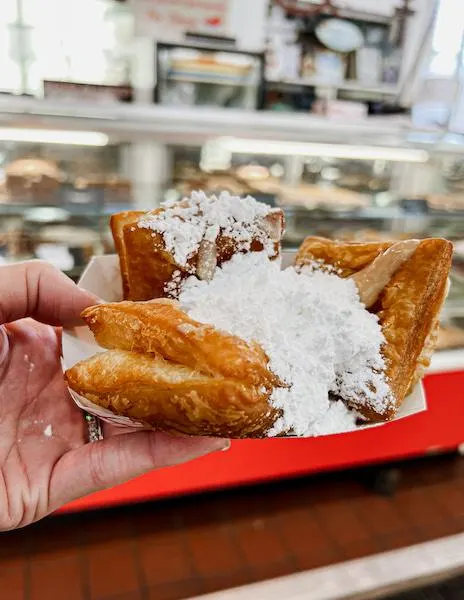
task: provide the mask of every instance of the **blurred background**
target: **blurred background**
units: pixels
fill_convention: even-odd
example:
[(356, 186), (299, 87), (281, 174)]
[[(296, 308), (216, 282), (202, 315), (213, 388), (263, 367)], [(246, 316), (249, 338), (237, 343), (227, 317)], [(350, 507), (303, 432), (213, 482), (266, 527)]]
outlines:
[[(455, 0), (2, 0), (0, 15), (0, 265), (35, 257), (47, 259), (77, 282), (91, 255), (115, 252), (107, 221), (111, 213), (134, 208), (148, 209), (196, 190), (250, 195), (285, 210), (287, 229), (283, 245), (292, 250), (310, 233), (349, 241), (441, 236), (451, 239), (455, 248), (451, 289), (443, 314), (437, 354), (425, 382), (429, 411), (378, 430), (317, 440), (237, 442), (227, 454), (151, 476), (78, 502), (41, 525), (0, 537), (0, 593), (7, 599), (76, 598), (80, 600), (179, 599), (385, 552), (462, 532), (464, 521), (464, 468), (458, 456), (464, 445), (464, 2)], [(345, 571), (339, 587), (336, 571), (305, 588), (302, 598), (352, 598)], [(364, 597), (394, 597), (373, 588), (392, 584), (396, 569), (384, 567), (393, 579), (386, 581), (366, 568), (351, 579), (366, 584), (368, 571), (374, 582)], [(464, 588), (454, 581), (429, 594), (455, 593), (464, 599)], [(289, 588), (265, 588), (263, 597), (294, 598)], [(451, 565), (434, 565), (425, 570), (443, 573)], [(428, 557), (455, 554), (429, 548)]]

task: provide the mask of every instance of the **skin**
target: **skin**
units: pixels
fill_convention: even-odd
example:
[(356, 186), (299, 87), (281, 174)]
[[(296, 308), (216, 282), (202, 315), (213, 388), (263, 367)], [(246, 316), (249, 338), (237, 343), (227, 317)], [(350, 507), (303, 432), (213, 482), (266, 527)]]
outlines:
[(61, 345), (61, 328), (81, 324), (79, 314), (85, 308), (96, 303), (98, 299), (79, 289), (65, 276), (44, 262), (34, 261), (0, 268), (0, 531), (11, 530), (37, 521), (71, 500), (105, 488), (111, 487), (154, 469), (176, 465), (228, 447), (229, 441), (204, 438), (175, 438), (163, 433), (120, 428), (107, 424), (103, 425), (104, 440), (91, 444), (87, 442), (87, 426), (82, 412), (71, 400), (64, 382), (60, 361)]

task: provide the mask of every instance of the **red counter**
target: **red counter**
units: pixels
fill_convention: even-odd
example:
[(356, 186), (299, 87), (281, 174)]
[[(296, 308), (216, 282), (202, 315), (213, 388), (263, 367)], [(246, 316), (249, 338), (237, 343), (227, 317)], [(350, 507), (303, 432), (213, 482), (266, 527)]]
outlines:
[(419, 456), (432, 451), (455, 450), (464, 440), (464, 371), (428, 375), (425, 380), (428, 410), (405, 419), (376, 428), (346, 434), (307, 439), (279, 439), (236, 441), (228, 452), (214, 454), (185, 465), (153, 472), (123, 485), (87, 497), (74, 502), (62, 510), (69, 511), (83, 510), (240, 485), (325, 471)]

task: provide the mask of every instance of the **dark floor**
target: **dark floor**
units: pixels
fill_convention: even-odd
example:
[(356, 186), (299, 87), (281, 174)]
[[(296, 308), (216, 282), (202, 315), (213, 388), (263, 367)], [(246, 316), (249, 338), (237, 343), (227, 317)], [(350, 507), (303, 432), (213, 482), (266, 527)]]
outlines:
[(457, 577), (453, 577), (446, 581), (416, 589), (397, 595), (384, 598), (384, 600), (462, 600), (464, 597), (464, 576), (459, 576)]
[(366, 483), (369, 479), (365, 473), (353, 472), (310, 478), (273, 485), (71, 516), (50, 518), (24, 530), (0, 535), (0, 598), (9, 600), (174, 600), (261, 580), (405, 546), (464, 531), (464, 459), (452, 457), (436, 457), (404, 466), (402, 480), (396, 494), (390, 497), (377, 495)]

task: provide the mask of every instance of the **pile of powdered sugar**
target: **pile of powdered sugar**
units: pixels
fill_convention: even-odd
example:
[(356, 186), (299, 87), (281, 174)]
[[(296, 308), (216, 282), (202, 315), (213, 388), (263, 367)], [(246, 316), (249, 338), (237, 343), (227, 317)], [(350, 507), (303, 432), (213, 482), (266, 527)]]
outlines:
[(269, 436), (290, 432), (298, 436), (320, 435), (345, 431), (355, 428), (357, 415), (342, 402), (329, 399), (333, 395), (346, 399), (363, 398), (365, 403), (380, 410), (386, 408), (392, 400), (390, 390), (383, 374), (385, 364), (380, 352), (384, 339), (376, 316), (368, 312), (360, 302), (355, 283), (331, 273), (306, 268), (301, 274), (292, 268), (280, 270), (279, 261), (272, 261), (263, 253), (238, 254), (216, 271), (214, 278), (208, 282), (191, 277), (183, 283), (179, 300), (183, 308), (195, 319), (260, 344), (269, 357), (269, 368), (289, 386), (273, 390), (270, 403), (283, 410), (283, 416), (277, 420)]
[(191, 197), (182, 202), (166, 202), (162, 205), (163, 211), (158, 213), (148, 213), (142, 216), (137, 223), (138, 227), (149, 229), (162, 235), (167, 250), (172, 253), (174, 259), (179, 266), (186, 266), (188, 261), (198, 250), (202, 241), (206, 240), (214, 242), (220, 231), (225, 236), (234, 240), (237, 250), (249, 250), (252, 240), (256, 239), (262, 241), (269, 256), (275, 252), (274, 246), (265, 232), (259, 225), (259, 220), (269, 215), (272, 209), (249, 196), (244, 198), (233, 196), (225, 191), (218, 196), (208, 196), (202, 192), (193, 192)]

